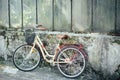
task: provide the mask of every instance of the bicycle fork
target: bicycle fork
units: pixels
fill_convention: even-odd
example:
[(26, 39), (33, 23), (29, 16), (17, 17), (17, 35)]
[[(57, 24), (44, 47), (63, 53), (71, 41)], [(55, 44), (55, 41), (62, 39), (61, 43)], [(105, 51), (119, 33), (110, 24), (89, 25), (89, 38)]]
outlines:
[(33, 50), (35, 46), (35, 45), (34, 43), (30, 51), (27, 55), (25, 59), (26, 60), (30, 58)]

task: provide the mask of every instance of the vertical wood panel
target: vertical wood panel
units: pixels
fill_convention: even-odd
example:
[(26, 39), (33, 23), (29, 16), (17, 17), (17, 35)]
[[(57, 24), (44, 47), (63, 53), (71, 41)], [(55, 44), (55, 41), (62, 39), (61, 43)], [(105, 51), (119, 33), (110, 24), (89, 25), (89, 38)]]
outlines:
[(120, 0), (117, 0), (117, 15), (116, 19), (117, 17), (116, 28), (117, 30), (115, 31), (118, 31), (116, 32), (120, 34)]
[(8, 0), (8, 16), (9, 28), (11, 28), (11, 21), (10, 10), (10, 0)]
[(26, 27), (26, 26), (36, 24), (36, 1), (34, 0), (23, 0), (23, 26)]
[(109, 32), (114, 31), (115, 23), (115, 0), (93, 0), (93, 8), (94, 6), (93, 11), (94, 11), (93, 14), (93, 30), (96, 32)]
[(72, 22), (73, 20), (72, 25), (73, 23), (72, 27), (73, 26), (72, 28), (74, 32), (80, 32), (78, 31), (82, 32), (80, 31), (85, 32), (91, 30), (91, 14), (92, 4), (92, 0), (73, 0), (73, 15)]
[(8, 0), (0, 0), (0, 25), (7, 26), (8, 27), (9, 26), (9, 22), (8, 11)]
[(54, 30), (61, 31), (71, 31), (71, 0), (54, 0)]
[(21, 27), (22, 25), (21, 29), (23, 29), (23, 0), (21, 0)]
[(53, 17), (52, 10), (52, 0), (38, 0), (38, 24), (42, 24), (42, 25), (50, 30), (52, 30), (53, 26), (52, 28), (53, 25), (52, 24), (52, 15)]
[(18, 0), (10, 0), (10, 15), (11, 23), (11, 27), (15, 27), (16, 28), (21, 27), (21, 0), (17, 1)]
[(36, 24), (38, 24), (38, 0), (36, 0), (36, 4), (35, 2), (36, 8)]
[[(9, 0), (10, 3), (11, 1), (11, 5), (12, 6), (8, 7), (8, 0), (0, 0), (0, 25), (4, 25), (7, 26), (12, 24), (12, 26), (19, 27), (17, 26), (19, 23), (19, 26), (24, 23), (24, 26), (34, 24), (36, 24), (36, 20), (39, 23), (43, 24), (46, 27), (50, 29), (48, 30), (66, 31), (71, 31), (71, 23), (72, 25), (72, 31), (77, 32), (88, 32), (92, 29), (95, 32), (103, 32), (107, 33), (108, 32), (113, 32), (115, 29), (117, 33), (120, 33), (120, 0), (13, 0)], [(21, 4), (21, 1), (23, 1), (23, 5), (19, 5)], [(21, 17), (22, 16), (23, 21), (22, 23)], [(38, 11), (36, 12), (36, 7)], [(117, 3), (114, 2), (117, 1)], [(38, 17), (35, 16), (37, 15)], [(35, 2), (37, 1), (37, 3)], [(93, 3), (91, 2), (93, 1)], [(8, 9), (10, 8), (10, 10)], [(72, 10), (72, 14), (71, 12)], [(9, 17), (8, 15), (9, 13)], [(71, 17), (72, 15), (72, 19)], [(15, 3), (12, 3), (13, 2)], [(118, 5), (115, 5), (116, 4)], [(24, 9), (21, 9), (22, 8)]]

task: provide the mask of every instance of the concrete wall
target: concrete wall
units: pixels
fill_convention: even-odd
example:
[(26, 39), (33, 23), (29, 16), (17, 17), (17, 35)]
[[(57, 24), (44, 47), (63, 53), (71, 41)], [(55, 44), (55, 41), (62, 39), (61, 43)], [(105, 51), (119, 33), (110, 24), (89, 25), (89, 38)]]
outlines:
[[(78, 42), (83, 44), (87, 53), (88, 53), (89, 59), (89, 61), (94, 69), (98, 71), (102, 71), (105, 75), (109, 73), (113, 73), (117, 67), (120, 63), (120, 53), (119, 55), (120, 49), (120, 37), (118, 36), (113, 36), (103, 35), (95, 33), (87, 34), (80, 34), (66, 33), (72, 37), (74, 37), (75, 41), (75, 42), (79, 43)], [(6, 32), (6, 37), (1, 35), (0, 38), (0, 45), (1, 43), (0, 50), (0, 56), (5, 58), (7, 61), (7, 57), (12, 55), (16, 48), (21, 45), (24, 44), (25, 44), (25, 39), (22, 32)], [(51, 32), (51, 34), (56, 34), (60, 33), (62, 34), (64, 33), (58, 32)], [(49, 32), (45, 33), (48, 34), (49, 34)], [(55, 40), (56, 42), (56, 37)], [(50, 47), (52, 47), (51, 45)]]

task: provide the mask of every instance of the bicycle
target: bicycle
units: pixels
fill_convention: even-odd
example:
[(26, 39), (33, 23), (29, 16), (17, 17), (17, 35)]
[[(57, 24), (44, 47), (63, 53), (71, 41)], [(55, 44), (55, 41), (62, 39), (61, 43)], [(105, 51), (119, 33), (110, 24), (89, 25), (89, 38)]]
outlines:
[[(68, 35), (60, 35), (58, 36), (59, 40), (58, 44), (57, 44), (53, 55), (52, 55), (49, 53), (47, 51), (44, 44), (43, 43), (40, 38), (38, 34), (39, 33), (35, 33), (34, 41), (33, 41), (32, 45), (30, 44), (24, 44), (17, 48), (14, 53), (13, 56), (13, 62), (16, 68), (17, 68), (22, 71), (31, 71), (38, 67), (38, 65), (41, 65), (42, 61), (43, 60), (44, 60), (49, 63), (53, 64), (57, 67), (61, 74), (63, 74), (65, 77), (72, 78), (78, 77), (84, 70), (86, 65), (87, 55), (88, 54), (84, 51), (83, 46), (82, 44), (62, 44), (61, 46), (60, 41), (69, 37)], [(46, 30), (46, 28), (40, 27), (37, 26), (39, 25), (35, 26), (35, 29)]]

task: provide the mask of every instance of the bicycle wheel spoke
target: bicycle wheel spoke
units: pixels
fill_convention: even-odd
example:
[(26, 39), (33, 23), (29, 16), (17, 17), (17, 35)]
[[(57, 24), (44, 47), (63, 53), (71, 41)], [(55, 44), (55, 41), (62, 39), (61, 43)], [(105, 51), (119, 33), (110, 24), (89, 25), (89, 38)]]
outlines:
[(33, 46), (28, 45), (24, 45), (16, 49), (16, 52), (15, 50), (13, 61), (16, 67), (21, 70), (24, 71), (29, 71), (34, 69), (39, 65), (40, 59), (40, 55), (38, 51), (36, 51), (38, 50), (34, 48), (33, 50), (35, 50), (31, 52), (33, 53), (29, 53), (32, 47)]
[(69, 58), (69, 56), (65, 53), (61, 54), (65, 57), (63, 58)]
[(57, 65), (59, 70), (64, 76), (69, 77), (76, 77), (80, 75), (83, 71), (85, 67), (85, 59), (82, 53), (77, 49), (73, 47), (67, 47), (61, 51), (58, 56), (57, 61), (61, 61), (68, 62), (66, 64), (58, 63)]

